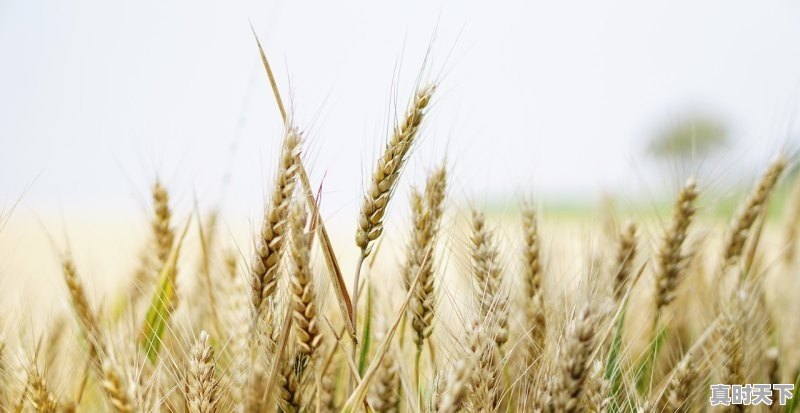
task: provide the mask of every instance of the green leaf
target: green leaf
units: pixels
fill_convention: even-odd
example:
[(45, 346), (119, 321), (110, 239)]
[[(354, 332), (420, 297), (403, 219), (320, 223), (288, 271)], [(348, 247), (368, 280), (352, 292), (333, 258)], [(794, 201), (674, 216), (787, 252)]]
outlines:
[[(793, 394), (792, 398), (788, 401), (784, 411), (787, 413), (793, 413), (798, 405), (797, 400), (797, 394)], [(800, 374), (797, 375), (794, 385), (794, 391), (796, 392), (799, 387), (800, 389)]]
[(189, 229), (189, 221), (185, 226), (180, 238), (169, 255), (159, 275), (158, 283), (146, 315), (142, 329), (142, 334), (140, 344), (151, 362), (156, 362), (161, 344), (163, 334), (176, 305), (176, 298), (175, 281), (177, 273), (177, 262), (181, 246)]
[(371, 338), (372, 312), (373, 308), (372, 299), (372, 290), (370, 280), (367, 279), (367, 299), (365, 319), (362, 329), (361, 346), (359, 357), (358, 370), (359, 376), (363, 376), (367, 366), (367, 360), (369, 353), (371, 342)]
[(652, 386), (652, 375), (655, 363), (665, 340), (667, 332), (666, 326), (660, 326), (660, 322), (656, 329), (656, 334), (647, 351), (641, 360), (636, 371), (635, 381), (637, 384), (637, 388), (640, 394), (644, 395)]

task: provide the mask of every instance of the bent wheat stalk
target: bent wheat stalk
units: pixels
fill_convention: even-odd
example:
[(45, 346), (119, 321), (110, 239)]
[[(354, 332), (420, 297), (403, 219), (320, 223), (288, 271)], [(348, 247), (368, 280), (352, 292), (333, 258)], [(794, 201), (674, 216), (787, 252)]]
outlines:
[[(305, 195), (307, 204), (311, 210), (311, 214), (314, 218), (314, 228), (319, 234), (321, 247), (339, 308), (342, 313), (346, 328), (355, 343), (356, 337), (356, 331), (353, 323), (354, 317), (353, 305), (345, 284), (338, 261), (335, 255), (330, 238), (319, 210), (318, 203), (315, 197), (305, 167), (301, 159), (299, 166), (299, 176)], [(287, 115), (279, 91), (276, 80), (264, 50), (252, 24), (251, 29), (255, 38), (262, 64), (265, 69), (273, 94), (284, 124), (288, 122)]]

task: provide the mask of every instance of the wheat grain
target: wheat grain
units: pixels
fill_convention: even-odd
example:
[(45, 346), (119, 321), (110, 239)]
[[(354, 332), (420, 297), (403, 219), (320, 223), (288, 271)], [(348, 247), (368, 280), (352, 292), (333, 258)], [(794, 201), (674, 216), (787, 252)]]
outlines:
[(278, 399), (278, 405), (281, 410), (287, 413), (299, 412), (302, 408), (300, 386), (299, 376), (298, 371), (304, 368), (296, 364), (300, 359), (296, 357), (290, 357), (288, 361), (284, 361), (278, 378), (279, 382), (278, 390), (276, 394)]

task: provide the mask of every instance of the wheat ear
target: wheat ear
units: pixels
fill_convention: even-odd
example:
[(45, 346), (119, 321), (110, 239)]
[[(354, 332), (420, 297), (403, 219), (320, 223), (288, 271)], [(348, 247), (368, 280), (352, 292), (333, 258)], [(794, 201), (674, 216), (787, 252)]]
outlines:
[(371, 244), (382, 234), (384, 215), (400, 174), (407, 155), (413, 144), (435, 89), (433, 85), (420, 88), (416, 93), (414, 99), (402, 122), (395, 129), (376, 168), (373, 173), (371, 184), (364, 197), (358, 222), (358, 227), (356, 237), (356, 244), (360, 249), (363, 257), (369, 256)]
[(610, 396), (612, 387), (610, 381), (604, 377), (604, 364), (599, 360), (595, 360), (590, 374), (587, 378), (587, 383), (585, 384), (584, 399), (585, 410), (590, 413), (606, 413), (609, 409), (612, 400)]
[(469, 377), (469, 386), (470, 394), (468, 399), (469, 411), (494, 411), (498, 405), (500, 393), (500, 380), (501, 368), (498, 348), (484, 325), (476, 321), (468, 327), (467, 336), (468, 352), (467, 356), (475, 365)]
[(102, 366), (102, 376), (101, 385), (107, 396), (110, 402), (112, 407), (116, 413), (134, 413), (136, 410), (126, 384), (114, 365), (109, 359), (106, 359)]
[(401, 378), (399, 368), (394, 358), (391, 354), (387, 354), (381, 364), (376, 381), (376, 387), (373, 396), (371, 405), (375, 412), (380, 413), (388, 413), (398, 411), (400, 400), (399, 390), (401, 385)]
[(290, 213), (291, 231), (291, 245), (290, 252), (293, 266), (291, 282), (293, 327), (295, 340), (295, 367), (291, 375), (284, 371), (284, 387), (296, 381), (294, 404), (285, 400), (285, 404), (293, 406), (297, 404), (302, 406), (300, 396), (309, 366), (316, 374), (316, 358), (322, 339), (322, 334), (319, 328), (320, 317), (317, 313), (317, 303), (314, 285), (314, 279), (310, 266), (311, 262), (309, 250), (309, 237), (305, 230), (306, 218), (305, 206), (297, 202)]
[(742, 338), (740, 329), (735, 318), (729, 315), (726, 321), (721, 328), (721, 339), (723, 363), (722, 369), (723, 375), (722, 379), (724, 384), (743, 384), (743, 368), (744, 364), (743, 355), (744, 357)]
[(288, 219), (289, 207), (294, 192), (298, 170), (300, 163), (301, 136), (298, 130), (292, 126), (287, 126), (285, 132), (275, 184), (270, 202), (266, 209), (254, 260), (251, 269), (252, 302), (254, 314), (253, 326), (257, 325), (257, 320), (262, 311), (264, 302), (270, 298), (276, 289), (278, 269), (283, 250), (284, 240), (288, 227)]
[(62, 259), (62, 270), (67, 288), (71, 298), (71, 302), (77, 318), (81, 326), (85, 333), (85, 338), (90, 349), (89, 356), (96, 360), (98, 353), (97, 343), (99, 342), (99, 325), (97, 318), (90, 305), (83, 285), (78, 275), (74, 262), (71, 257), (67, 256)]
[(766, 206), (767, 200), (787, 165), (787, 159), (781, 154), (772, 162), (755, 186), (743, 207), (733, 221), (730, 227), (728, 235), (724, 245), (722, 266), (723, 264), (723, 271), (728, 269), (741, 256), (751, 228)]
[(29, 375), (28, 384), (30, 388), (28, 396), (32, 406), (37, 413), (56, 413), (58, 405), (54, 395), (49, 389), (44, 378), (34, 369)]
[(468, 390), (469, 378), (472, 368), (472, 364), (469, 359), (457, 361), (448, 378), (446, 386), (442, 394), (437, 413), (455, 413), (462, 410), (462, 406), (464, 405), (468, 395)]
[(305, 230), (307, 216), (304, 208), (300, 203), (296, 203), (291, 213), (290, 219), (291, 225), (291, 244), (290, 253), (293, 266), (292, 270), (291, 285), (294, 325), (298, 357), (308, 360), (313, 359), (322, 341), (322, 336), (319, 325), (318, 305), (316, 298), (313, 275), (310, 266), (310, 258), (308, 236)]
[(523, 270), (525, 285), (525, 314), (527, 322), (527, 332), (530, 339), (527, 348), (528, 361), (532, 363), (540, 357), (544, 348), (546, 336), (546, 318), (544, 304), (544, 293), (542, 287), (542, 268), (540, 254), (539, 230), (536, 211), (530, 206), (526, 206), (522, 212), (522, 223), (524, 247), (523, 252)]
[(507, 298), (502, 290), (502, 273), (499, 267), (497, 247), (494, 242), (492, 231), (486, 226), (485, 217), (480, 211), (472, 210), (472, 219), (471, 251), (472, 263), (472, 271), (477, 283), (479, 298), (479, 313), (482, 320), (491, 321), (494, 327), (493, 336), (499, 349), (508, 339), (508, 320), (506, 310)]
[(171, 219), (172, 215), (169, 206), (169, 198), (167, 190), (162, 186), (161, 182), (157, 180), (152, 190), (152, 195), (155, 214), (151, 225), (155, 239), (156, 251), (160, 265), (164, 265), (168, 257), (173, 245), (175, 236), (173, 229), (171, 227)]
[(414, 340), (420, 352), (424, 342), (430, 336), (433, 327), (434, 307), (435, 302), (433, 258), (438, 230), (443, 211), (443, 206), (446, 189), (446, 169), (442, 166), (428, 178), (425, 191), (424, 198), (417, 194), (412, 195), (412, 211), (413, 217), (412, 246), (410, 250), (409, 265), (409, 275), (414, 276), (419, 272), (419, 281), (416, 287), (416, 293), (413, 297), (409, 307), (413, 315), (412, 326), (415, 332)]
[(372, 245), (382, 234), (384, 218), (390, 200), (395, 188), (408, 154), (415, 141), (435, 89), (435, 85), (428, 85), (418, 89), (410, 106), (400, 124), (396, 126), (389, 141), (373, 172), (371, 181), (363, 199), (359, 215), (355, 240), (360, 251), (360, 255), (356, 267), (352, 290), (353, 304), (353, 326), (357, 316), (358, 292), (361, 267), (365, 258), (371, 253)]
[(589, 363), (592, 352), (596, 333), (595, 318), (590, 307), (587, 305), (578, 311), (569, 328), (565, 342), (560, 355), (559, 366), (554, 378), (551, 401), (556, 412), (574, 413), (580, 411), (583, 392), (589, 369)]
[(630, 284), (633, 262), (636, 256), (637, 248), (636, 233), (637, 231), (635, 222), (629, 219), (624, 225), (619, 237), (617, 248), (617, 253), (615, 259), (615, 267), (616, 271), (613, 281), (613, 291), (614, 297), (617, 303), (621, 302)]
[(694, 203), (698, 195), (696, 181), (690, 177), (680, 192), (674, 207), (671, 223), (664, 233), (657, 258), (658, 265), (655, 277), (656, 291), (656, 320), (660, 317), (662, 309), (674, 300), (675, 291), (688, 261), (688, 255), (683, 248), (692, 219), (696, 211)]
[(691, 411), (692, 407), (691, 399), (696, 386), (697, 381), (699, 374), (694, 357), (692, 352), (687, 352), (676, 367), (675, 371), (666, 388), (666, 403), (667, 411), (682, 413), (687, 413)]
[(219, 397), (219, 381), (215, 373), (216, 365), (213, 349), (209, 343), (209, 335), (203, 330), (198, 339), (193, 346), (190, 358), (189, 371), (186, 379), (185, 388), (189, 413), (214, 413), (218, 411)]
[[(278, 400), (278, 407), (284, 412), (289, 413), (300, 412), (302, 408), (301, 398), (302, 394), (300, 390), (300, 378), (298, 372), (304, 368), (296, 364), (300, 359), (297, 357), (291, 357), (283, 361), (278, 379), (279, 381), (278, 391), (276, 393)], [(282, 362), (279, 360), (275, 360), (276, 363)]]

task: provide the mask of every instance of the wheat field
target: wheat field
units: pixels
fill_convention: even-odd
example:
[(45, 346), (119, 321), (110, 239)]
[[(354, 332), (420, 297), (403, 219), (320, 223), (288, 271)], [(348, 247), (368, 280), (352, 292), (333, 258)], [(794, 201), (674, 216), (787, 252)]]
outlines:
[[(706, 183), (689, 174), (675, 191), (669, 215), (654, 217), (598, 209), (592, 234), (552, 224), (531, 196), (501, 215), (452, 200), (450, 159), (429, 166), (427, 179), (412, 188), (407, 199), (397, 199), (397, 189), (441, 88), (438, 80), (420, 82), (386, 138), (382, 153), (371, 163), (358, 214), (347, 237), (330, 235), (319, 209), (320, 193), (306, 172), (304, 128), (286, 111), (263, 49), (261, 54), (285, 127), (262, 216), (251, 244), (234, 243), (219, 222), (219, 211), (195, 211), (188, 216), (176, 216), (169, 187), (154, 181), (147, 239), (129, 251), (129, 278), (102, 293), (86, 288), (83, 270), (90, 266), (80, 245), (53, 241), (61, 271), (44, 275), (70, 307), (30, 329), (36, 306), (0, 313), (0, 410), (11, 412), (326, 412), (330, 411), (519, 412), (607, 412), (794, 411), (793, 398), (782, 406), (773, 392), (774, 405), (710, 407), (709, 390), (711, 384), (796, 383), (800, 377), (797, 313), (797, 239), (800, 222), (800, 183), (790, 178), (793, 156), (777, 152), (733, 214), (722, 221), (703, 212)], [(782, 187), (792, 192), (776, 214), (767, 214), (771, 195)], [(395, 210), (410, 210), (410, 219), (402, 225), (387, 225)], [(0, 229), (15, 218), (12, 208), (0, 215)], [(345, 243), (359, 252), (355, 258), (339, 254)], [(47, 252), (23, 253), (30, 261)], [(387, 231), (401, 231), (385, 242)]]

